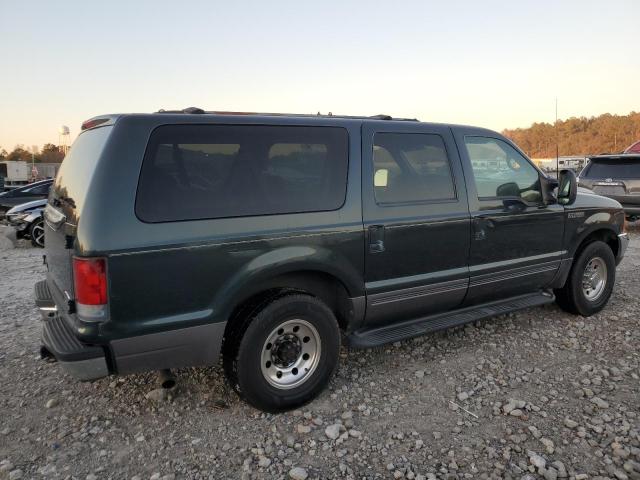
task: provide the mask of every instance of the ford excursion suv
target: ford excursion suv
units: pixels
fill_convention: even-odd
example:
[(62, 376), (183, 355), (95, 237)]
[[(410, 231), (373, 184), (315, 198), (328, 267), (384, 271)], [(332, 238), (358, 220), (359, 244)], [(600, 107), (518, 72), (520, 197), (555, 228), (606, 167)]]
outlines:
[(85, 122), (54, 183), (45, 212), (47, 278), (35, 286), (36, 303), (43, 314), (43, 354), (52, 355), (69, 374), (84, 380), (136, 372), (222, 363), (230, 385), (255, 407), (272, 412), (296, 407), (314, 398), (327, 384), (337, 364), (341, 342), (352, 347), (372, 347), (409, 338), (483, 318), (556, 301), (567, 311), (586, 317), (604, 308), (612, 292), (616, 267), (628, 247), (624, 213), (618, 201), (578, 190), (575, 175), (563, 170), (558, 181), (545, 176), (509, 139), (483, 128), (427, 123), (384, 116), (355, 117), (207, 112), (192, 108), (180, 111), (100, 116)]

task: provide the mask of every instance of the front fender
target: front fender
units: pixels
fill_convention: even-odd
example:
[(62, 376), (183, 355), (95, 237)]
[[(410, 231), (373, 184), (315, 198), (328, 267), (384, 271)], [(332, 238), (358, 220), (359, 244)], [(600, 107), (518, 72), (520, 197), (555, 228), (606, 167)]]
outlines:
[(565, 229), (565, 243), (569, 257), (573, 257), (583, 241), (595, 232), (600, 231), (609, 232), (616, 237), (622, 232), (624, 220), (624, 212), (616, 209), (609, 209), (605, 210), (600, 209), (592, 211), (575, 211), (569, 210), (567, 213), (567, 221)]
[(26, 222), (24, 223), (30, 224), (42, 217), (42, 210), (40, 210), (32, 213), (22, 221)]

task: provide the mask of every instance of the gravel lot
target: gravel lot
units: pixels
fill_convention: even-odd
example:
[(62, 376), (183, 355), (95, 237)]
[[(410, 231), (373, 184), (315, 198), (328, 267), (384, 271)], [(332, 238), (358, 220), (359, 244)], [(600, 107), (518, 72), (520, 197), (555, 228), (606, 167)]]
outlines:
[(554, 306), (528, 310), (375, 350), (343, 352), (340, 366), (328, 390), (302, 410), (280, 415), (263, 414), (240, 401), (226, 384), (220, 369), (187, 369), (178, 372), (178, 386), (167, 396), (159, 393), (156, 376), (149, 374), (79, 383), (64, 374), (58, 365), (39, 359), (40, 319), (32, 303), (32, 285), (43, 277), (42, 252), (21, 242), (14, 248), (0, 226), (0, 478), (153, 479), (190, 478), (445, 478), (640, 479), (640, 281), (640, 228), (633, 227), (631, 246), (619, 270), (613, 297), (605, 311), (588, 319), (566, 315)]

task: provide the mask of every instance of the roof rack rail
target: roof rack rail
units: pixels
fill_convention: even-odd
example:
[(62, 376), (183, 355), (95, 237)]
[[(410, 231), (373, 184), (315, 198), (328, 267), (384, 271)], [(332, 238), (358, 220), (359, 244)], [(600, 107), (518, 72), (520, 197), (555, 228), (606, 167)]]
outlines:
[(299, 114), (277, 113), (255, 112), (220, 111), (206, 111), (197, 107), (190, 107), (180, 110), (170, 110), (160, 109), (155, 113), (180, 114), (204, 114), (227, 115), (246, 115), (269, 116), (313, 117), (337, 118), (348, 119), (374, 120), (393, 121), (407, 121), (418, 122), (418, 118), (398, 118), (383, 114), (367, 116), (336, 115), (330, 112), (327, 114), (322, 114), (319, 112), (316, 114)]
[(169, 110), (161, 109), (156, 112), (157, 113), (175, 113), (196, 114), (203, 114), (208, 113), (204, 111), (204, 110), (197, 107), (188, 107), (181, 110)]
[(379, 115), (375, 115), (368, 117), (372, 119), (385, 120), (393, 120), (393, 117), (389, 116), (391, 115), (381, 114), (377, 114)]

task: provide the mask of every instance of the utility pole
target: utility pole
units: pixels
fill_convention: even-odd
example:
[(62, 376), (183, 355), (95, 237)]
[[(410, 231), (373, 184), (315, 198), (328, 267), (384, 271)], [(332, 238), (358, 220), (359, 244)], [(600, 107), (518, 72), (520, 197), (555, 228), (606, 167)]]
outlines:
[(31, 149), (32, 163), (31, 175), (33, 179), (36, 175), (34, 172), (36, 171), (35, 166), (35, 155), (37, 152), (37, 148), (39, 148), (35, 145), (32, 145)]

